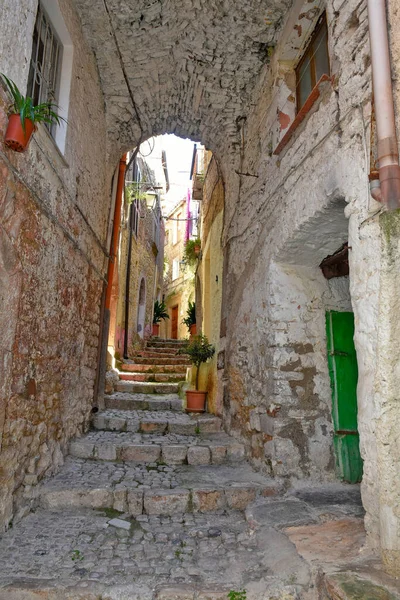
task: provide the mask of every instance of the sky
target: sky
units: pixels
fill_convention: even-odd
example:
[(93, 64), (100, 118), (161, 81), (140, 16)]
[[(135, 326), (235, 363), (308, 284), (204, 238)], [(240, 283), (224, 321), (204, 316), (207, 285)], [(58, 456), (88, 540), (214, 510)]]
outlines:
[(156, 175), (157, 179), (161, 176), (160, 170), (161, 166), (161, 151), (165, 149), (167, 160), (167, 165), (170, 185), (170, 189), (165, 198), (165, 213), (169, 212), (172, 208), (176, 204), (185, 197), (188, 189), (191, 185), (189, 177), (193, 154), (194, 142), (188, 139), (183, 139), (171, 134), (167, 134), (156, 138), (151, 138), (142, 144), (140, 150), (142, 156), (146, 158), (150, 168), (154, 170)]

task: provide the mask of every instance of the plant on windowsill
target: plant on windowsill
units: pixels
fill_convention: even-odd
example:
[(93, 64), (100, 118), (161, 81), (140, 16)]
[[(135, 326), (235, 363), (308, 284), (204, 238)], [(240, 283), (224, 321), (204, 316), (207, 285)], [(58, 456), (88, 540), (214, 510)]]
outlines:
[(31, 137), (36, 129), (36, 123), (43, 122), (49, 124), (59, 123), (66, 120), (57, 114), (58, 106), (50, 101), (39, 104), (35, 106), (31, 97), (22, 95), (15, 83), (3, 74), (1, 75), (13, 100), (8, 109), (9, 116), (9, 120), (4, 140), (6, 146), (17, 152), (23, 152), (27, 147)]
[(187, 327), (191, 336), (195, 335), (196, 333), (196, 313), (195, 302), (190, 302), (189, 300), (188, 304), (188, 308), (186, 314), (187, 315), (182, 321)]
[(159, 302), (157, 299), (154, 304), (153, 318), (153, 322), (152, 335), (157, 337), (159, 334), (159, 329), (161, 320), (169, 319), (169, 316), (167, 312), (165, 302)]
[(196, 368), (195, 390), (190, 390), (186, 391), (187, 405), (186, 412), (204, 412), (207, 392), (198, 390), (199, 384), (199, 376), (201, 364), (206, 362), (214, 356), (215, 352), (215, 346), (209, 343), (207, 337), (201, 333), (192, 337), (178, 352), (184, 354), (188, 355), (191, 362)]
[(184, 250), (183, 259), (189, 266), (194, 267), (196, 264), (198, 257), (200, 253), (201, 245), (201, 240), (198, 238), (194, 239), (190, 239), (186, 241)]

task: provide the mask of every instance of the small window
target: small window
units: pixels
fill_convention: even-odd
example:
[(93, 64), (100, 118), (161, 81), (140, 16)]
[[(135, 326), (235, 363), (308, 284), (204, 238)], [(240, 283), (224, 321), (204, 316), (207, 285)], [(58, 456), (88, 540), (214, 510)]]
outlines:
[[(34, 105), (50, 101), (57, 104), (59, 100), (59, 86), (62, 57), (62, 45), (47, 16), (39, 4), (34, 30), (32, 52), (29, 74), (27, 91), (27, 95), (32, 97)], [(54, 134), (54, 126), (46, 124), (53, 136)]]
[(177, 258), (173, 260), (172, 267), (172, 280), (174, 280), (178, 278), (179, 276), (179, 259)]
[(139, 230), (140, 208), (140, 203), (139, 199), (134, 199), (132, 202), (132, 208), (131, 206), (132, 214), (132, 232), (133, 234), (137, 239)]
[(313, 33), (309, 44), (296, 69), (296, 88), (297, 112), (301, 109), (317, 83), (324, 74), (330, 75), (330, 69), (328, 49), (328, 38), (326, 17), (325, 12), (320, 18), (318, 23)]

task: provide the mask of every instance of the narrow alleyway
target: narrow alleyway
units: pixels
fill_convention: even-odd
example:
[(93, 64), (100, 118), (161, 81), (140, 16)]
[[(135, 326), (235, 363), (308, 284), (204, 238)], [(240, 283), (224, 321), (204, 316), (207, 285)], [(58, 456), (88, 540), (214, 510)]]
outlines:
[(387, 600), (400, 597), (380, 586), (386, 582), (378, 568), (372, 577), (374, 560), (366, 551), (359, 553), (364, 542), (363, 513), (358, 486), (332, 485), (285, 490), (282, 483), (254, 472), (245, 459), (243, 446), (221, 430), (221, 419), (211, 415), (191, 415), (183, 413), (178, 388), (188, 362), (184, 355), (177, 354), (181, 341), (152, 341), (132, 359), (125, 363), (114, 393), (106, 396), (106, 409), (94, 414), (91, 433), (71, 442), (69, 455), (59, 474), (44, 482), (38, 493), (36, 509), (7, 532), (0, 543), (0, 599), (93, 600), (225, 600), (232, 591), (234, 600), (266, 599), (369, 598)]

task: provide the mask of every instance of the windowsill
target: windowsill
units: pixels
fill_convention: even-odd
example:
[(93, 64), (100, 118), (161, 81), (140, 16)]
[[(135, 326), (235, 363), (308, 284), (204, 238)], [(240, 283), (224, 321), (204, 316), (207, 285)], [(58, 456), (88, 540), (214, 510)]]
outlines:
[(46, 127), (41, 123), (37, 123), (37, 130), (34, 135), (31, 142), (35, 143), (57, 170), (57, 168), (64, 169), (69, 167), (69, 165), (57, 145), (57, 144)]
[(324, 83), (328, 82), (332, 83), (333, 78), (327, 75), (323, 75), (316, 84), (303, 106), (297, 114), (289, 128), (274, 151), (274, 155), (278, 155), (287, 145), (300, 125), (311, 110), (321, 94), (321, 89)]

